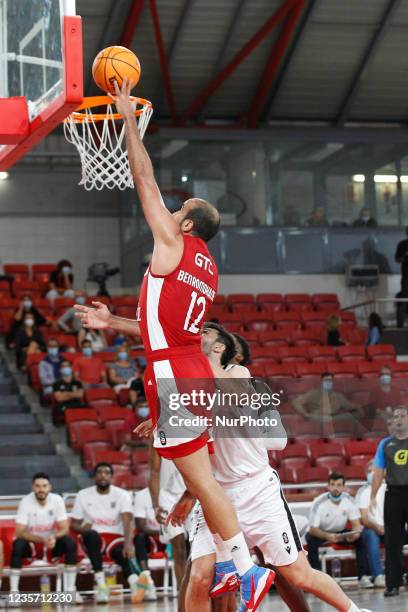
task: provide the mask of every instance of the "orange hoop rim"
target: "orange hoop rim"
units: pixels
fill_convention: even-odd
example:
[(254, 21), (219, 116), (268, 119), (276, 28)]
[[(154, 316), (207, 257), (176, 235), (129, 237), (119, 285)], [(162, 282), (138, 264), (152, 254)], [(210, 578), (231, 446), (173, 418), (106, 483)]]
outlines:
[[(65, 124), (71, 121), (75, 123), (89, 123), (90, 121), (119, 120), (123, 119), (122, 115), (118, 113), (89, 113), (81, 112), (92, 108), (96, 108), (100, 106), (112, 105), (115, 102), (108, 96), (93, 96), (89, 97), (85, 97), (79, 107), (66, 118), (64, 120)], [(145, 110), (147, 109), (153, 110), (153, 105), (149, 100), (137, 97), (130, 96), (130, 100), (139, 104), (143, 108), (136, 108), (134, 113), (137, 118), (147, 111)]]

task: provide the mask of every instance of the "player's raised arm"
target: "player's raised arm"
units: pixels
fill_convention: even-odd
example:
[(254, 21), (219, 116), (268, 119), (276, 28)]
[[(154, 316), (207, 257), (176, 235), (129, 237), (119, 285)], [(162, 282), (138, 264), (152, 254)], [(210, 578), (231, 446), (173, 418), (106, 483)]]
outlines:
[(118, 111), (123, 117), (126, 128), (126, 140), (129, 163), (133, 178), (141, 203), (144, 215), (157, 245), (173, 246), (179, 242), (182, 248), (182, 234), (180, 226), (165, 206), (155, 178), (152, 163), (142, 141), (137, 125), (131, 100), (129, 96), (132, 88), (132, 83), (125, 78), (120, 89), (115, 81), (116, 96), (111, 96), (115, 103)]
[(138, 321), (122, 317), (116, 316), (111, 313), (106, 305), (100, 302), (92, 302), (93, 307), (76, 304), (74, 306), (76, 313), (76, 317), (80, 319), (83, 327), (91, 329), (105, 329), (109, 328), (125, 335), (134, 336), (140, 336), (140, 329)]

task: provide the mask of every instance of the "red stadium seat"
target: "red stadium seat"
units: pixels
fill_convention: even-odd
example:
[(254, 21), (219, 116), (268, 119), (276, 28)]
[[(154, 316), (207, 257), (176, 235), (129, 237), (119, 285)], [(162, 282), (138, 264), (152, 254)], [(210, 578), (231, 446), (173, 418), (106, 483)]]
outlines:
[(345, 362), (341, 363), (337, 362), (332, 362), (328, 363), (328, 371), (334, 376), (341, 376), (342, 378), (346, 378), (358, 376), (358, 362), (352, 361), (348, 361), (350, 362)]
[(131, 461), (131, 457), (129, 452), (125, 452), (116, 450), (100, 450), (95, 453), (94, 458), (95, 462), (98, 463), (104, 461), (112, 464), (116, 472), (116, 466), (126, 466), (128, 471), (130, 471)]
[(11, 297), (10, 292), (10, 283), (6, 280), (0, 280), (0, 300), (4, 297), (6, 298)]
[(329, 472), (328, 468), (320, 467), (312, 467), (308, 468), (305, 468), (297, 472), (297, 479), (298, 483), (302, 483), (303, 484), (311, 482), (316, 482), (327, 481), (328, 476)]
[(65, 422), (68, 425), (77, 421), (88, 421), (92, 424), (98, 426), (98, 414), (96, 410), (92, 408), (69, 408), (64, 412)]
[(104, 441), (100, 440), (96, 440), (86, 443), (82, 448), (82, 461), (85, 469), (91, 472), (92, 468), (96, 464), (95, 455), (99, 452), (103, 450), (109, 451), (110, 450), (114, 450), (109, 440)]
[(214, 299), (214, 302), (212, 303), (225, 303), (226, 301), (226, 296), (222, 294), (217, 294)]
[(48, 299), (39, 297), (35, 297), (33, 301), (34, 305), (41, 313), (44, 317), (49, 317), (54, 314), (52, 313), (54, 312), (53, 307), (51, 303)]
[(60, 316), (75, 304), (75, 300), (72, 298), (64, 297), (60, 297), (55, 299), (54, 306), (56, 316)]
[(358, 367), (359, 375), (364, 378), (378, 378), (383, 363), (379, 361), (370, 362), (368, 361), (363, 361), (358, 363)]
[(297, 376), (302, 379), (316, 378), (320, 378), (327, 370), (327, 366), (325, 362), (321, 361), (316, 363), (297, 363), (296, 368)]
[(346, 479), (347, 480), (366, 480), (365, 466), (356, 465), (342, 466), (342, 472)]
[(260, 334), (269, 331), (273, 331), (273, 315), (276, 313), (268, 312), (261, 313), (244, 313), (244, 320), (246, 328), (250, 331), (254, 331)]
[(390, 344), (380, 344), (376, 345), (371, 345), (367, 347), (367, 354), (370, 360), (383, 360), (387, 359), (392, 361), (396, 360), (396, 350), (394, 346)]
[(273, 313), (273, 319), (276, 329), (280, 329), (288, 325), (292, 325), (294, 329), (300, 329), (301, 325), (301, 321), (300, 314), (302, 313), (296, 312), (280, 312), (278, 311)]
[(121, 418), (120, 420), (116, 419), (117, 420), (109, 420), (105, 422), (104, 426), (109, 435), (111, 442), (115, 449), (120, 449), (125, 441), (125, 435), (126, 433), (124, 427), (124, 422)]
[(49, 282), (49, 278), (51, 274), (56, 268), (55, 264), (32, 264), (32, 276), (33, 280), (43, 283)]
[(315, 458), (315, 463), (316, 467), (327, 467), (331, 471), (336, 470), (341, 470), (345, 464), (345, 459), (337, 455), (326, 455)]
[(266, 293), (258, 294), (257, 298), (257, 302), (259, 306), (261, 311), (274, 311), (285, 310), (284, 299), (282, 294)]
[(67, 425), (67, 434), (69, 442), (72, 448), (77, 451), (81, 449), (81, 448), (85, 442), (82, 442), (82, 436), (87, 434), (87, 433), (91, 432), (93, 433), (88, 435), (95, 435), (99, 434), (99, 426), (97, 422), (92, 418), (83, 418), (85, 419), (69, 422)]
[(220, 318), (225, 314), (229, 312), (227, 303), (213, 303), (210, 307), (207, 314), (207, 319), (216, 318)]
[(349, 345), (365, 345), (367, 340), (367, 330), (356, 327), (344, 325), (340, 325), (340, 335), (341, 339)]
[(408, 378), (408, 362), (402, 362), (395, 361), (392, 365), (393, 374), (394, 378)]
[(294, 363), (290, 363), (286, 364), (276, 364), (268, 366), (265, 370), (267, 377), (271, 378), (272, 380), (276, 378), (280, 379), (281, 378), (294, 378), (296, 375), (296, 369)]
[(331, 310), (334, 312), (339, 309), (340, 305), (337, 294), (325, 293), (318, 293), (312, 295), (312, 303), (314, 307), (318, 310)]
[(289, 311), (296, 311), (311, 310), (312, 308), (311, 302), (311, 298), (309, 294), (299, 293), (291, 293), (285, 295), (285, 303)]
[(287, 468), (283, 468), (279, 470), (279, 477), (282, 485), (296, 484), (297, 482), (297, 478), (296, 473), (293, 469)]
[[(77, 439), (78, 448), (82, 449), (84, 445), (92, 443), (101, 442), (105, 442), (110, 444), (110, 439), (108, 434), (105, 430), (100, 428), (97, 426), (88, 426), (83, 428), (77, 431), (78, 436)], [(72, 426), (75, 424), (73, 422)]]
[(336, 468), (345, 464), (344, 449), (343, 445), (335, 442), (330, 442), (321, 444), (316, 443), (311, 445), (311, 456), (317, 466), (327, 467), (331, 470)]
[(14, 280), (18, 282), (22, 280), (29, 280), (30, 276), (30, 272), (28, 264), (4, 264), (4, 270), (5, 274), (12, 275), (14, 276)]
[(313, 346), (321, 344), (321, 339), (320, 334), (313, 330), (298, 330), (291, 333), (291, 339), (292, 343), (296, 346)]
[(355, 327), (357, 324), (356, 317), (354, 313), (355, 312), (347, 311), (340, 311), (339, 315), (341, 319), (341, 324), (344, 326), (348, 326)]
[(292, 439), (297, 440), (303, 440), (305, 439), (310, 440), (314, 438), (320, 439), (322, 435), (322, 428), (321, 423), (315, 422), (309, 422), (301, 421), (296, 424), (296, 428), (292, 429), (292, 431), (288, 432), (288, 436)]
[(96, 407), (99, 418), (99, 420), (103, 423), (114, 420), (125, 420), (126, 417), (131, 414), (131, 409), (123, 407), (117, 405), (107, 404), (102, 404)]
[(112, 302), (115, 307), (115, 308), (119, 306), (131, 306), (135, 307), (134, 311), (137, 306), (139, 301), (139, 297), (134, 295), (126, 295), (122, 296), (116, 296), (112, 297)]
[(259, 347), (253, 347), (251, 351), (251, 361), (257, 364), (262, 363), (266, 361), (270, 361), (279, 362), (279, 358), (276, 347), (270, 346), (263, 346)]
[(288, 346), (289, 340), (288, 335), (281, 331), (273, 330), (271, 331), (266, 331), (260, 334), (259, 335), (259, 339), (263, 346), (271, 346), (275, 347), (280, 346)]
[(358, 346), (339, 346), (337, 349), (337, 354), (340, 360), (340, 361), (344, 362), (348, 361), (365, 360), (366, 356), (365, 346)]
[(346, 444), (345, 449), (346, 456), (350, 457), (360, 455), (374, 455), (376, 451), (377, 447), (377, 443), (375, 441), (363, 440), (353, 440)]
[(252, 377), (257, 377), (262, 378), (266, 376), (264, 364), (263, 363), (259, 363), (253, 364), (252, 361), (249, 367), (250, 371)]
[(337, 361), (337, 352), (335, 347), (329, 346), (312, 346), (308, 348), (309, 357), (314, 363), (322, 361), (326, 363), (330, 361)]
[(92, 389), (86, 389), (85, 398), (87, 403), (95, 405), (99, 402), (110, 403), (116, 404), (116, 395), (115, 391), (111, 388), (98, 388)]
[(13, 293), (16, 298), (20, 298), (27, 294), (31, 295), (33, 299), (40, 297), (43, 290), (42, 284), (36, 281), (32, 281), (27, 279), (28, 280), (21, 280), (13, 282)]
[(227, 302), (231, 305), (244, 303), (251, 304), (255, 302), (255, 298), (253, 294), (247, 293), (232, 293), (234, 294), (229, 294), (227, 298)]
[(281, 468), (287, 468), (297, 470), (306, 468), (311, 466), (311, 463), (309, 457), (286, 457), (281, 459), (280, 464)]
[(128, 471), (122, 470), (118, 473), (116, 469), (113, 477), (113, 483), (117, 486), (123, 488), (127, 490), (140, 490), (146, 488), (147, 484), (147, 474), (141, 473), (135, 474), (129, 473), (128, 468), (125, 469)]
[(302, 346), (296, 347), (285, 347), (280, 346), (276, 349), (280, 360), (283, 364), (291, 362), (298, 363), (300, 362), (307, 363), (309, 362), (309, 358), (307, 348)]
[(136, 315), (136, 307), (131, 305), (123, 305), (115, 308), (115, 312), (117, 316), (128, 318), (135, 319)]
[(251, 331), (244, 331), (242, 335), (246, 342), (251, 345), (259, 345), (260, 343), (259, 337), (257, 332)]
[(362, 467), (366, 466), (368, 462), (372, 460), (374, 456), (374, 454), (362, 454), (360, 455), (353, 455), (349, 460), (351, 466), (362, 466)]
[(138, 470), (139, 472), (139, 467), (148, 465), (149, 461), (149, 453), (147, 447), (141, 447), (133, 450), (131, 454), (131, 463), (134, 469), (135, 474)]
[(325, 327), (327, 322), (327, 317), (325, 312), (313, 311), (302, 311), (300, 314), (302, 323), (306, 329), (310, 330), (314, 328), (319, 330), (319, 333), (323, 327)]

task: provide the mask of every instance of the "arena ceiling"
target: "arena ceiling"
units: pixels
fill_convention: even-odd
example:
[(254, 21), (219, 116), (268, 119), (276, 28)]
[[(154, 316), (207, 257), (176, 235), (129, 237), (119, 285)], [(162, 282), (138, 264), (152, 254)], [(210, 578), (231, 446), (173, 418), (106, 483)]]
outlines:
[(199, 124), (221, 125), (225, 123), (239, 127), (264, 127), (278, 123), (310, 122), (341, 126), (349, 123), (370, 124), (406, 124), (408, 117), (408, 0), (77, 0), (77, 12), (83, 17), (85, 83), (87, 96), (96, 92), (90, 76), (93, 58), (100, 49), (113, 44), (128, 46), (139, 56), (142, 66), (142, 77), (137, 89), (140, 96), (151, 99), (155, 107), (154, 122), (161, 124), (193, 126)]

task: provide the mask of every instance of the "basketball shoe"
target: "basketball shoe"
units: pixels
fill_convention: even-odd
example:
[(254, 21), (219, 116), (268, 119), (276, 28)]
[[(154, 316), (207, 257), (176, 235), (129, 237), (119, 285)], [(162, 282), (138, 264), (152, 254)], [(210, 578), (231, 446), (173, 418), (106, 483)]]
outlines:
[(239, 580), (237, 576), (236, 569), (234, 562), (231, 560), (229, 561), (221, 562), (217, 562), (215, 566), (215, 573), (214, 582), (210, 589), (210, 597), (215, 598), (225, 594), (225, 593), (237, 591), (239, 587)]
[(275, 579), (275, 572), (272, 570), (256, 566), (255, 566), (249, 570), (240, 578), (241, 582), (241, 603), (238, 612), (255, 612), (273, 584)]

